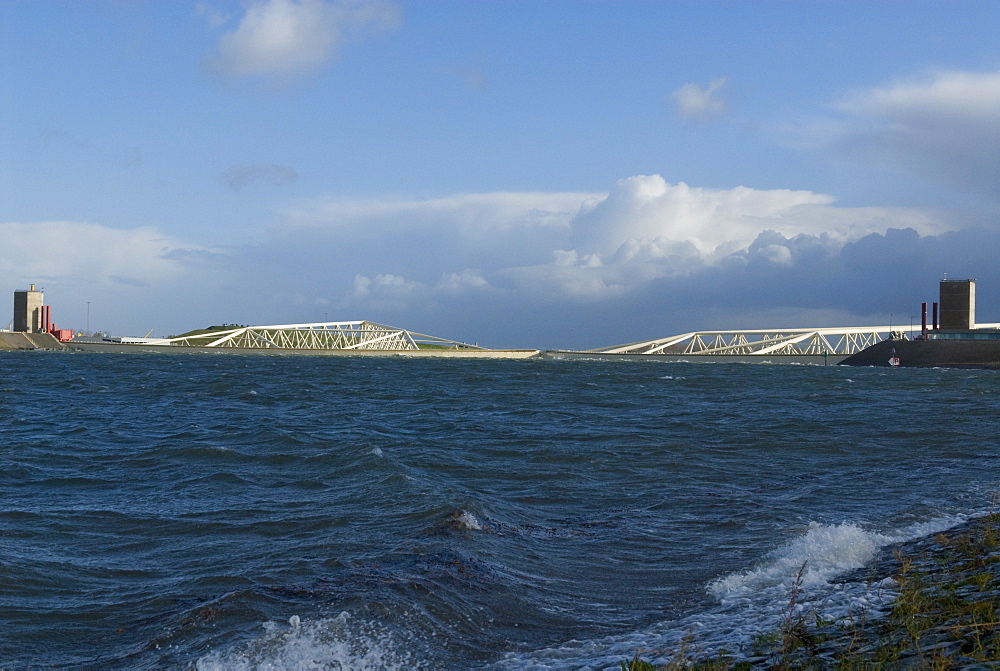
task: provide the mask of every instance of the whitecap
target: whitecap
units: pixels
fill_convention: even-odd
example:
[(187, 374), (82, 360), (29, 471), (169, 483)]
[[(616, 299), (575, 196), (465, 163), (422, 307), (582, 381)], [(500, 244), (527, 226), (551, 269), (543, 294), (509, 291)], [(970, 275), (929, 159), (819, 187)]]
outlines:
[(479, 531), (483, 528), (481, 523), (473, 514), (463, 510), (453, 516), (451, 520), (455, 527), (461, 529), (475, 531)]
[(856, 568), (860, 568), (873, 559), (881, 548), (895, 541), (893, 537), (867, 531), (854, 524), (824, 525), (812, 523), (804, 535), (794, 539), (782, 548), (771, 554), (771, 558), (759, 567), (720, 578), (709, 585), (709, 592), (724, 602), (728, 599), (766, 590), (775, 587), (788, 587), (796, 580), (801, 572), (801, 585), (814, 585), (828, 582), (830, 578)]
[(248, 642), (226, 650), (212, 651), (198, 660), (194, 667), (200, 671), (234, 671), (268, 669), (410, 669), (428, 666), (424, 661), (415, 657), (412, 642), (403, 640), (378, 624), (354, 618), (345, 612), (336, 617), (306, 622), (294, 614), (287, 623), (265, 622), (263, 634)]
[(709, 656), (723, 649), (735, 657), (752, 652), (754, 641), (775, 631), (791, 611), (807, 619), (818, 616), (828, 620), (843, 620), (863, 614), (871, 618), (881, 617), (893, 602), (897, 585), (890, 577), (873, 583), (863, 580), (840, 582), (834, 578), (869, 564), (888, 545), (915, 539), (949, 528), (964, 520), (965, 516), (944, 516), (885, 533), (869, 530), (855, 523), (829, 524), (812, 523), (798, 536), (771, 553), (756, 567), (721, 577), (707, 585), (707, 592), (719, 600), (718, 605), (677, 620), (659, 622), (643, 630), (598, 639), (569, 641), (559, 646), (525, 653), (510, 653), (490, 667), (498, 669), (546, 668), (613, 668), (640, 649), (643, 658), (656, 665), (667, 665), (678, 650), (693, 647), (699, 655)]

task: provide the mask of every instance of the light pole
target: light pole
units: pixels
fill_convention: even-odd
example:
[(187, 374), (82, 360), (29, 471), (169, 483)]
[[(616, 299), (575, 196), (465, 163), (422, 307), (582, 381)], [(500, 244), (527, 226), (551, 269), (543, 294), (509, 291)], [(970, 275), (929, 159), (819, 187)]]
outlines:
[(91, 335), (90, 330), (90, 301), (86, 301), (87, 309), (87, 328), (86, 328), (88, 336)]

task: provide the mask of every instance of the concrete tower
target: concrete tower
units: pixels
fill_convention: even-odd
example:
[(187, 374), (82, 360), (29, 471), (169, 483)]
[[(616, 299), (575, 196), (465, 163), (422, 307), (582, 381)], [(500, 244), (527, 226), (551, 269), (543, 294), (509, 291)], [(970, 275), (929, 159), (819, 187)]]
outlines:
[(36, 285), (32, 284), (28, 290), (18, 290), (14, 292), (14, 314), (13, 331), (20, 332), (38, 333), (44, 331), (42, 309), (44, 296), (43, 292), (34, 290)]
[(976, 328), (975, 323), (975, 279), (965, 280), (941, 280), (940, 285), (940, 329), (945, 330), (968, 330)]

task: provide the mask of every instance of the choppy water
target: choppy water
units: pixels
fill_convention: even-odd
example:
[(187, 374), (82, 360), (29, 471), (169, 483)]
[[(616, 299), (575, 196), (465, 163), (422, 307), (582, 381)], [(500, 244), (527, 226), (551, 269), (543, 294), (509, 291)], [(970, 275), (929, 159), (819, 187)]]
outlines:
[(604, 668), (642, 649), (649, 660), (691, 634), (700, 649), (738, 649), (773, 626), (788, 604), (790, 585), (805, 563), (803, 606), (828, 617), (879, 604), (879, 586), (832, 581), (838, 574), (863, 565), (888, 543), (940, 530), (989, 507), (998, 481), (998, 371), (977, 371), (660, 363), (6, 353), (0, 364), (0, 666), (251, 668)]

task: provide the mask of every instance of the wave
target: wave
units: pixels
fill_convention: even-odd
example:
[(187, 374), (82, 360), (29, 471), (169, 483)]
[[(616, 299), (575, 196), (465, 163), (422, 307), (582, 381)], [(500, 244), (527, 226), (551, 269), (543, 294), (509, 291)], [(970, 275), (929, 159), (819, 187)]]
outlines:
[(602, 669), (614, 667), (637, 653), (654, 664), (667, 664), (682, 647), (689, 654), (710, 656), (722, 651), (737, 657), (751, 651), (754, 641), (775, 631), (788, 615), (793, 590), (798, 590), (793, 610), (797, 616), (818, 617), (828, 620), (840, 620), (864, 613), (874, 618), (885, 612), (892, 602), (894, 582), (890, 578), (837, 581), (841, 577), (871, 564), (887, 546), (913, 540), (948, 529), (968, 519), (967, 515), (948, 515), (886, 533), (868, 530), (854, 523), (828, 524), (811, 523), (801, 534), (771, 553), (757, 567), (720, 577), (707, 585), (707, 592), (719, 601), (715, 607), (677, 620), (659, 623), (640, 631), (588, 641), (572, 641), (560, 646), (524, 653), (510, 653), (490, 668), (499, 669), (554, 669), (561, 668)]
[(230, 651), (210, 653), (197, 661), (194, 667), (200, 671), (234, 671), (268, 669), (403, 669), (426, 668), (431, 665), (414, 651), (413, 642), (405, 635), (401, 635), (373, 622), (353, 617), (345, 611), (335, 617), (303, 622), (298, 615), (292, 615), (286, 623), (266, 622), (262, 636)]
[[(862, 613), (877, 617), (892, 602), (892, 579), (837, 580), (841, 577), (871, 564), (885, 547), (940, 532), (967, 520), (967, 515), (949, 515), (889, 532), (873, 531), (854, 523), (830, 524), (812, 523), (753, 568), (720, 577), (706, 586), (707, 592), (718, 600), (716, 606), (677, 620), (658, 623), (643, 630), (589, 640), (580, 640), (529, 652), (511, 652), (484, 669), (596, 669), (617, 668), (621, 661), (638, 653), (653, 664), (665, 664), (683, 646), (688, 654), (711, 655), (723, 650), (734, 656), (751, 651), (754, 641), (775, 631), (788, 613), (792, 589), (799, 590), (795, 605), (796, 615), (838, 619)], [(266, 622), (259, 637), (232, 648), (212, 652), (195, 662), (198, 670), (284, 668), (356, 669), (449, 668), (431, 640), (420, 640), (418, 616), (378, 622), (344, 611), (335, 617), (304, 620), (295, 615), (285, 622)], [(445, 524), (456, 530), (480, 530), (484, 526), (473, 514), (459, 509), (448, 516)]]
[(893, 537), (865, 530), (853, 523), (830, 525), (811, 523), (804, 535), (796, 538), (774, 553), (771, 560), (756, 568), (729, 575), (712, 582), (708, 588), (709, 593), (718, 598), (722, 603), (768, 590), (791, 588), (791, 581), (799, 581), (803, 587), (827, 583), (832, 577), (863, 566), (874, 558), (881, 548), (895, 542)]

